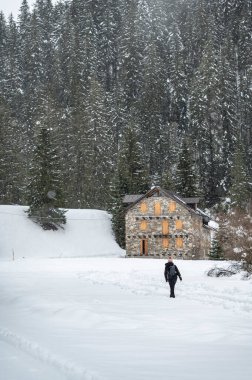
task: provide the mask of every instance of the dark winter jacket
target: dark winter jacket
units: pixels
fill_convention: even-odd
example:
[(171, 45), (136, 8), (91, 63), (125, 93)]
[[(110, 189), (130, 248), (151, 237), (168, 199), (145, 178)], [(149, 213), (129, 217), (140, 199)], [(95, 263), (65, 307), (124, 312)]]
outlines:
[(177, 281), (177, 276), (179, 277), (182, 282), (182, 278), (180, 273), (177, 267), (174, 263), (170, 262), (169, 262), (165, 264), (165, 269), (164, 274), (166, 282), (168, 281), (168, 276), (169, 268), (173, 265), (174, 265), (176, 270), (176, 274), (175, 278)]

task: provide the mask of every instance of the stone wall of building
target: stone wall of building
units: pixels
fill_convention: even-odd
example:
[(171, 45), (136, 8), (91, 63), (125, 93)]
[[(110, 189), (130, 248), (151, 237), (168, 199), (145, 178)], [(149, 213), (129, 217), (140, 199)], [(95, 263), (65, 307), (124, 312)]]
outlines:
[(203, 229), (201, 217), (190, 211), (180, 203), (166, 197), (158, 196), (154, 196), (144, 199), (129, 209), (126, 215), (126, 253), (128, 257), (154, 257), (161, 258), (170, 255), (180, 258), (204, 258), (206, 249), (207, 234)]

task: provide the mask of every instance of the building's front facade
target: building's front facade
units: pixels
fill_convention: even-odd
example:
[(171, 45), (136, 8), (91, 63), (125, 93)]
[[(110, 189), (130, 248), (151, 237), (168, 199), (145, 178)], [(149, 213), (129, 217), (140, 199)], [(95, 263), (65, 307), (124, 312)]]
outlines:
[(155, 187), (144, 195), (136, 197), (127, 210), (125, 220), (126, 226), (126, 253), (127, 257), (151, 257), (162, 258), (171, 255), (180, 258), (206, 258), (211, 246), (210, 229), (203, 215), (197, 211), (195, 199), (189, 198), (187, 204), (185, 201), (172, 193), (165, 191), (159, 187)]

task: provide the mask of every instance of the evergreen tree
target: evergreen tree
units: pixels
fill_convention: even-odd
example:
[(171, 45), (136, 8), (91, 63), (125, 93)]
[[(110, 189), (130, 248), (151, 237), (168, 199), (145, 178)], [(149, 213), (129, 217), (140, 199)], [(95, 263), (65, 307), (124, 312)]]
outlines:
[(119, 245), (123, 248), (125, 248), (125, 207), (122, 202), (123, 196), (127, 194), (140, 194), (144, 193), (149, 189), (148, 182), (148, 178), (143, 159), (141, 147), (138, 142), (132, 126), (129, 125), (124, 134), (124, 143), (119, 152), (118, 165), (118, 169), (111, 183), (110, 192), (110, 210), (112, 214), (112, 222), (114, 234)]
[(16, 119), (11, 115), (11, 111), (4, 100), (0, 97), (0, 204), (17, 204), (23, 202), (22, 173), (22, 156), (20, 147), (21, 147), (19, 136), (20, 136), (20, 131), (18, 127)]
[(8, 67), (6, 64), (6, 59), (5, 59), (7, 52), (7, 29), (6, 20), (4, 14), (0, 10), (0, 85), (1, 95), (5, 94), (6, 87), (5, 84), (6, 77), (8, 69)]
[[(252, 2), (242, 0), (114, 0), (72, 0), (55, 4), (50, 0), (36, 0), (30, 11), (27, 0), (22, 1), (17, 23), (11, 16), (7, 22), (4, 15), (0, 13), (0, 83), (2, 118), (3, 122), (1, 153), (2, 173), (10, 167), (9, 156), (20, 169), (12, 169), (16, 174), (7, 197), (4, 189), (5, 202), (23, 202), (23, 189), (27, 186), (29, 164), (32, 159), (38, 131), (42, 126), (53, 129), (57, 143), (60, 169), (65, 179), (66, 203), (68, 207), (107, 207), (109, 196), (109, 186), (112, 170), (117, 171), (125, 192), (139, 192), (139, 182), (145, 183), (145, 176), (135, 185), (142, 174), (127, 175), (128, 159), (123, 169), (122, 158), (129, 125), (134, 134), (141, 152), (141, 165), (150, 178), (149, 183), (173, 185), (180, 162), (181, 145), (184, 139), (191, 138), (193, 149), (193, 168), (200, 181), (199, 189), (205, 196), (205, 204), (210, 207), (218, 203), (234, 189), (234, 170), (236, 138), (239, 134), (244, 146), (243, 168), (252, 177), (252, 105), (251, 100), (252, 64)], [(101, 185), (106, 191), (99, 192)], [(8, 183), (12, 182), (7, 173)]]
[(171, 172), (168, 170), (164, 172), (161, 181), (161, 188), (162, 186), (165, 190), (172, 191), (176, 191), (174, 180), (173, 180)]
[(137, 139), (137, 137), (133, 128), (130, 124), (126, 130), (125, 129), (123, 143), (120, 149), (119, 154), (118, 171), (120, 187), (120, 192), (122, 195), (129, 194), (140, 194), (145, 192), (148, 190), (149, 184), (147, 172), (142, 149)]
[(64, 200), (62, 179), (58, 162), (58, 158), (56, 150), (53, 145), (52, 140), (52, 131), (42, 127), (38, 136), (38, 142), (36, 146), (30, 171), (30, 182), (27, 189), (29, 206), (28, 215), (34, 222), (42, 226), (43, 229), (48, 230), (56, 230), (64, 224), (66, 223), (65, 211), (59, 208), (64, 206)]
[[(196, 163), (199, 169), (200, 183), (200, 188), (204, 191), (206, 203), (210, 207), (217, 203), (220, 199), (220, 177), (219, 172), (222, 147), (221, 142), (222, 141), (220, 123), (221, 114), (220, 93), (219, 58), (215, 38), (215, 36), (210, 33), (204, 49), (201, 64), (195, 73), (195, 77), (191, 84), (191, 94), (189, 102), (190, 127), (192, 130), (192, 137), (196, 149)], [(216, 27), (211, 18), (211, 29)]]
[(210, 252), (209, 253), (209, 259), (212, 260), (222, 260), (223, 258), (223, 252), (219, 242), (217, 238), (213, 238), (215, 239), (212, 239)]
[(248, 176), (245, 164), (245, 156), (244, 149), (242, 143), (238, 139), (237, 144), (235, 151), (233, 155), (233, 161), (231, 169), (231, 184), (230, 191), (231, 202), (232, 206), (242, 209), (246, 209), (247, 208), (250, 196), (249, 183), (249, 176)]
[(179, 156), (179, 162), (177, 167), (176, 176), (176, 190), (181, 196), (186, 197), (192, 197), (198, 195), (197, 186), (197, 181), (195, 169), (195, 165), (193, 161), (192, 152), (192, 148), (190, 142), (186, 139), (184, 139), (182, 144), (181, 153)]
[(144, 30), (146, 29), (141, 28), (140, 18), (141, 10), (139, 0), (130, 0), (126, 2), (122, 0), (121, 6), (122, 8), (121, 13), (124, 21), (122, 25), (121, 32), (119, 38), (118, 55), (119, 53), (119, 62), (118, 77), (124, 90), (124, 107), (130, 112), (131, 107), (138, 98), (143, 80), (142, 77), (142, 65), (144, 54), (144, 49), (145, 45), (144, 41)]
[(108, 210), (112, 216), (112, 227), (115, 238), (120, 247), (124, 249), (125, 247), (125, 216), (126, 206), (122, 203), (123, 198), (120, 189), (120, 184), (118, 172), (117, 170), (112, 178), (110, 188), (110, 195), (109, 199)]
[(21, 91), (20, 93), (21, 85), (21, 77), (19, 63), (20, 50), (19, 49), (18, 33), (17, 26), (12, 16), (10, 16), (8, 25), (7, 30), (7, 38), (6, 43), (7, 41), (8, 48), (6, 52), (5, 61), (7, 63), (8, 69), (6, 73), (6, 96), (10, 105), (12, 106), (13, 116), (20, 118), (21, 106)]
[(147, 43), (147, 55), (145, 59), (143, 68), (144, 82), (141, 89), (141, 97), (137, 105), (137, 109), (139, 110), (139, 127), (140, 137), (144, 147), (146, 163), (148, 164), (150, 176), (158, 182), (165, 165), (165, 158), (166, 154), (165, 149), (167, 144), (166, 143), (163, 130), (164, 119), (162, 114), (165, 107), (166, 99), (166, 94), (165, 73), (162, 60), (158, 52), (155, 41), (155, 35), (154, 26), (151, 26), (152, 30), (150, 33), (149, 40)]

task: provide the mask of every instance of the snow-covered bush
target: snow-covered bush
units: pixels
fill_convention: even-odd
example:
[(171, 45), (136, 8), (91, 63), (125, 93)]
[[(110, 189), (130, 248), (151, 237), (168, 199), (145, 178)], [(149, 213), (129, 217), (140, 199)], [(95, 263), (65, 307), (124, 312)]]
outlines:
[(232, 263), (229, 267), (225, 268), (215, 266), (215, 267), (210, 269), (207, 273), (208, 276), (213, 277), (230, 277), (238, 273), (242, 270), (242, 263), (238, 263), (234, 262), (236, 263)]

